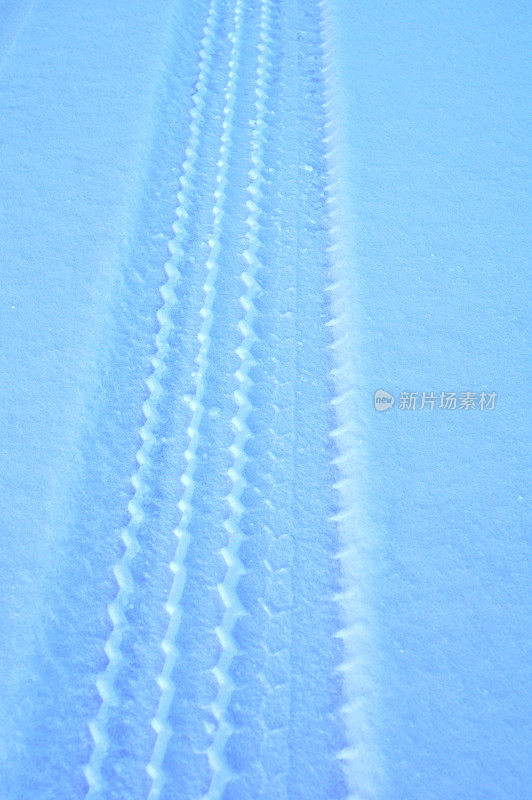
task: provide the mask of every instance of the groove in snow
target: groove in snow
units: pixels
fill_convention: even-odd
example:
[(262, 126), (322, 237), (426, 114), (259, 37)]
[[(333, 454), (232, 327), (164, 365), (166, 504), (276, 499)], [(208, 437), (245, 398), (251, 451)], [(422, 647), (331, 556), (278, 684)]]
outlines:
[[(231, 54), (223, 115), (223, 129), (218, 162), (212, 232), (209, 242), (210, 253), (206, 263), (207, 275), (204, 287), (204, 302), (199, 314), (202, 320), (198, 338), (200, 348), (196, 358), (197, 370), (195, 374), (195, 396), (187, 400), (193, 416), (187, 431), (189, 442), (185, 455), (187, 466), (181, 478), (184, 490), (178, 506), (182, 518), (174, 532), (178, 542), (175, 556), (169, 567), (174, 576), (165, 608), (169, 617), (168, 626), (161, 647), (165, 657), (162, 670), (157, 680), (161, 692), (158, 707), (152, 723), (156, 738), (150, 760), (146, 768), (152, 782), (148, 800), (156, 800), (160, 797), (165, 778), (162, 766), (172, 731), (168, 723), (168, 716), (175, 691), (173, 680), (173, 672), (178, 656), (176, 639), (181, 619), (180, 603), (186, 576), (185, 559), (190, 540), (189, 525), (193, 513), (194, 481), (200, 424), (204, 414), (203, 398), (205, 387), (205, 377), (209, 366), (210, 332), (212, 325), (212, 309), (216, 293), (215, 285), (219, 267), (218, 260), (223, 223), (228, 168), (232, 145), (232, 128), (242, 42), (242, 24), (244, 0), (236, 0)], [(212, 48), (212, 35), (208, 43)]]
[(104, 648), (108, 661), (105, 671), (97, 677), (96, 686), (101, 699), (100, 709), (89, 724), (93, 745), (89, 761), (83, 770), (88, 784), (87, 800), (91, 799), (102, 787), (102, 764), (109, 746), (107, 726), (111, 709), (116, 703), (115, 681), (122, 660), (121, 645), (127, 622), (125, 613), (134, 589), (130, 566), (139, 549), (137, 533), (145, 515), (143, 501), (148, 486), (151, 451), (155, 442), (154, 430), (158, 421), (158, 405), (163, 392), (162, 380), (167, 368), (166, 364), (169, 350), (169, 337), (173, 327), (171, 316), (176, 300), (175, 290), (180, 274), (177, 264), (183, 254), (182, 243), (186, 234), (186, 226), (193, 184), (191, 176), (196, 162), (201, 129), (202, 115), (214, 44), (214, 36), (219, 0), (212, 0), (209, 10), (201, 45), (199, 71), (194, 93), (186, 155), (182, 168), (175, 221), (173, 225), (174, 237), (169, 243), (170, 258), (165, 265), (167, 280), (159, 289), (164, 302), (157, 313), (159, 328), (155, 338), (155, 353), (151, 359), (152, 372), (146, 383), (149, 394), (142, 407), (145, 420), (140, 432), (142, 443), (136, 455), (138, 466), (131, 478), (134, 494), (128, 505), (129, 521), (121, 534), (125, 550), (113, 569), (119, 590), (108, 607), (112, 628)]
[(225, 746), (234, 728), (226, 715), (235, 686), (228, 671), (237, 650), (232, 633), (237, 620), (244, 613), (237, 589), (238, 583), (245, 570), (239, 558), (239, 547), (244, 537), (239, 525), (244, 509), (240, 498), (247, 484), (243, 473), (248, 458), (244, 449), (251, 433), (246, 422), (252, 407), (248, 395), (252, 383), (249, 374), (255, 362), (251, 351), (257, 338), (253, 328), (256, 311), (254, 300), (259, 288), (255, 276), (261, 265), (258, 254), (261, 244), (259, 236), (264, 162), (263, 157), (267, 111), (266, 100), (271, 64), (271, 25), (272, 9), (270, 0), (263, 0), (261, 8), (255, 95), (255, 117), (251, 145), (251, 168), (248, 174), (250, 179), (247, 189), (249, 196), (246, 206), (250, 213), (247, 218), (247, 247), (242, 255), (247, 265), (241, 276), (245, 289), (239, 300), (245, 313), (239, 325), (243, 340), (236, 351), (241, 363), (235, 374), (239, 385), (234, 394), (237, 410), (232, 420), (235, 436), (230, 450), (234, 463), (227, 472), (233, 485), (227, 499), (229, 515), (223, 524), (229, 538), (221, 553), (228, 567), (223, 582), (217, 587), (225, 607), (221, 625), (215, 629), (222, 648), (219, 660), (213, 671), (219, 687), (212, 709), (216, 722), (216, 731), (207, 753), (213, 773), (211, 784), (203, 800), (219, 800), (233, 774), (225, 758)]
[(327, 172), (327, 202), (330, 242), (328, 249), (330, 272), (328, 291), (332, 319), (328, 324), (333, 335), (333, 342), (330, 347), (334, 365), (331, 372), (337, 395), (331, 400), (338, 425), (331, 433), (338, 455), (332, 460), (340, 475), (334, 486), (337, 493), (339, 510), (332, 518), (339, 531), (341, 547), (336, 556), (341, 565), (343, 590), (335, 596), (345, 626), (335, 634), (344, 641), (344, 661), (336, 668), (343, 678), (346, 701), (340, 709), (346, 728), (348, 745), (336, 755), (342, 761), (351, 800), (374, 800), (381, 796), (380, 786), (382, 777), (379, 753), (371, 721), (375, 714), (376, 692), (370, 678), (372, 651), (370, 612), (362, 584), (367, 570), (367, 535), (360, 511), (361, 449), (359, 444), (360, 434), (357, 427), (354, 355), (355, 307), (352, 282), (353, 247), (346, 235), (350, 223), (345, 218), (349, 203), (341, 166), (345, 161), (345, 153), (339, 130), (339, 85), (336, 75), (334, 29), (328, 0), (319, 0), (324, 91), (323, 103)]

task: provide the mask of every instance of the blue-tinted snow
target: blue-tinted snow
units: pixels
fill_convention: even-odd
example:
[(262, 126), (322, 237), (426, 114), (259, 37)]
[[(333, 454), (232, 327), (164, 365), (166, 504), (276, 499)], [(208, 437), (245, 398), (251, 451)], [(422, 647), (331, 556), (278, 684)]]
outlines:
[[(368, 797), (390, 800), (526, 800), (530, 795), (530, 630), (528, 321), (527, 60), (531, 13), (524, 2), (327, 2), (336, 75), (330, 84), (343, 147), (341, 168), (345, 217), (342, 235), (351, 252), (353, 351), (360, 481), (356, 516), (364, 530), (352, 532), (364, 552), (358, 592), (372, 658), (361, 659), (355, 685), (379, 695), (369, 717), (360, 716), (375, 749), (367, 764), (348, 746), (364, 737), (340, 726), (336, 594), (335, 533), (328, 520), (332, 495), (329, 395), (325, 300), (324, 165), (317, 3), (275, 2), (274, 30), (294, 48), (276, 67), (267, 99), (279, 123), (267, 140), (285, 159), (264, 202), (263, 238), (273, 271), (284, 253), (282, 277), (273, 282), (265, 269), (256, 330), (262, 338), (249, 426), (257, 431), (243, 528), (249, 537), (239, 556), (247, 571), (239, 598), (253, 612), (239, 629), (232, 713), (241, 726), (226, 755), (238, 775), (226, 797), (343, 798), (347, 793), (333, 754), (343, 749), (352, 763), (348, 774), (368, 777)], [(124, 551), (118, 533), (126, 522), (156, 324), (175, 209), (177, 170), (185, 158), (190, 105), (208, 2), (87, 2), (0, 2), (0, 208), (1, 278), (0, 639), (2, 650), (0, 713), (2, 798), (86, 797), (84, 769), (94, 745), (88, 727), (102, 703), (94, 682), (106, 665), (107, 607), (117, 592), (112, 569)], [(190, 320), (205, 279), (191, 267), (203, 263), (206, 235), (189, 248), (190, 269), (169, 365), (176, 377), (159, 409), (163, 419), (153, 458), (157, 477), (146, 505), (156, 523), (134, 571), (136, 627), (122, 645), (128, 666), (119, 686), (121, 705), (109, 722), (110, 756), (102, 772), (108, 797), (120, 797), (121, 786), (135, 787), (134, 797), (147, 796), (146, 753), (150, 753), (168, 578), (175, 547), (171, 537), (186, 439), (181, 397), (194, 389), (189, 371), (196, 340)], [(167, 761), (181, 795), (202, 784), (206, 762), (197, 756), (209, 736), (208, 679), (195, 679), (208, 660), (217, 609), (202, 588), (220, 570), (219, 543), (209, 527), (226, 489), (217, 477), (230, 465), (231, 371), (213, 381), (199, 476), (216, 486), (194, 522), (197, 548), (188, 555), (189, 587), (183, 598), (182, 674)], [(373, 411), (373, 392), (382, 388), (393, 392), (496, 391), (494, 410), (408, 410)], [(221, 284), (216, 345), (238, 347), (237, 315), (223, 312), (223, 297), (239, 290), (237, 263)], [(244, 158), (227, 193), (232, 234), (245, 237), (242, 188), (247, 182)], [(249, 39), (241, 54), (252, 89), (259, 5), (245, 3)], [(213, 125), (200, 156), (204, 179), (215, 181), (219, 135)], [(275, 730), (263, 747), (254, 709), (263, 703), (265, 676), (271, 691), (261, 718)], [(244, 153), (246, 105), (241, 107), (234, 147)], [(278, 612), (269, 628), (259, 607), (263, 597)], [(223, 112), (222, 95), (210, 99), (217, 126)], [(220, 2), (227, 37), (233, 3)], [(304, 185), (296, 218), (289, 192)], [(210, 220), (198, 208), (197, 229), (208, 231)], [(303, 179), (291, 173), (298, 145)], [(231, 40), (224, 38), (215, 58), (227, 58)], [(293, 226), (301, 226), (302, 243), (295, 249)], [(221, 444), (209, 457), (209, 434)], [(276, 486), (268, 506), (267, 482)]]
[[(346, 128), (353, 246), (353, 280), (357, 294), (359, 378), (365, 431), (369, 512), (381, 548), (382, 564), (375, 591), (381, 696), (380, 738), (391, 798), (526, 799), (532, 791), (530, 709), (530, 358), (527, 342), (530, 308), (530, 202), (528, 169), (530, 80), (527, 50), (530, 44), (530, 6), (521, 2), (335, 2), (337, 54), (343, 87), (343, 121)], [(498, 392), (494, 411), (398, 410), (399, 392)], [(396, 396), (396, 407), (382, 414), (373, 410), (373, 392), (385, 388)]]
[[(120, 270), (131, 234), (146, 159), (160, 79), (172, 30), (172, 3), (155, 1), (128, 3), (3, 3), (0, 7), (0, 143), (2, 167), (0, 184), (1, 298), (1, 500), (0, 576), (2, 603), (0, 626), (3, 653), (2, 688), (3, 764), (9, 763), (23, 720), (35, 715), (35, 708), (21, 708), (29, 694), (39, 630), (38, 611), (48, 612), (43, 586), (53, 579), (62, 540), (71, 522), (69, 496), (75, 479), (79, 430), (91, 420), (90, 406), (99, 391), (98, 373), (113, 329), (109, 309), (113, 292), (120, 292)], [(6, 773), (2, 782), (8, 796), (18, 796)]]

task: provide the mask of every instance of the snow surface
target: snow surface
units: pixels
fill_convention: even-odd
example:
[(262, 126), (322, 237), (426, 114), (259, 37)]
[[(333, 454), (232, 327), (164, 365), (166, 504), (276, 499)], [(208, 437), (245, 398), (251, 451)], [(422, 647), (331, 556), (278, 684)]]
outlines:
[[(0, 643), (0, 798), (6, 798), (330, 800), (528, 800), (532, 795), (530, 708), (530, 441), (528, 329), (529, 175), (527, 170), (530, 9), (526, 2), (362, 2), (358, 0), (149, 0), (0, 2), (0, 210), (1, 273)], [(497, 392), (494, 409), (401, 409), (400, 393)], [(372, 399), (379, 388), (394, 394), (394, 407), (379, 414)]]

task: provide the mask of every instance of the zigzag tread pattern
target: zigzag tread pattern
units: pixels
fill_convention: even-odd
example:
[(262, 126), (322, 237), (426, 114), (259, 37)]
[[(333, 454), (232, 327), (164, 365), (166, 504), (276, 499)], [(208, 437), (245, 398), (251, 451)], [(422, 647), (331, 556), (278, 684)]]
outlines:
[(250, 179), (248, 189), (247, 246), (243, 254), (247, 266), (241, 277), (245, 290), (239, 300), (245, 314), (239, 324), (242, 340), (236, 352), (241, 362), (235, 375), (238, 385), (234, 395), (237, 410), (232, 420), (235, 435), (230, 451), (234, 461), (228, 472), (232, 487), (227, 499), (229, 514), (223, 525), (227, 533), (227, 543), (221, 552), (227, 568), (223, 582), (217, 587), (225, 609), (221, 625), (215, 629), (221, 645), (221, 657), (213, 670), (219, 689), (212, 708), (216, 723), (216, 731), (207, 753), (214, 777), (204, 800), (211, 800), (221, 797), (232, 776), (232, 772), (225, 755), (226, 744), (234, 729), (228, 715), (228, 709), (234, 689), (234, 683), (230, 674), (230, 667), (237, 650), (233, 632), (235, 624), (244, 611), (238, 592), (238, 583), (246, 571), (239, 556), (239, 550), (244, 537), (240, 524), (243, 511), (242, 494), (247, 484), (243, 473), (247, 462), (246, 445), (252, 434), (246, 422), (252, 408), (249, 395), (252, 384), (250, 372), (254, 364), (252, 350), (257, 338), (253, 326), (257, 311), (253, 301), (259, 289), (255, 275), (261, 267), (259, 256), (262, 185), (264, 181), (263, 166), (264, 129), (266, 125), (268, 83), (270, 66), (272, 9), (269, 0), (262, 0), (260, 17), (260, 36), (255, 95), (255, 116), (252, 140)]
[(331, 318), (328, 323), (333, 337), (331, 348), (333, 363), (331, 375), (337, 393), (331, 400), (338, 426), (330, 433), (338, 453), (333, 461), (338, 473), (335, 489), (338, 497), (338, 510), (333, 519), (340, 535), (340, 549), (336, 555), (342, 570), (342, 589), (336, 596), (343, 625), (336, 635), (343, 643), (344, 659), (337, 669), (343, 680), (345, 699), (340, 711), (343, 718), (347, 735), (347, 744), (336, 754), (343, 767), (349, 791), (349, 800), (373, 800), (381, 795), (382, 765), (371, 720), (375, 718), (376, 692), (371, 679), (371, 663), (373, 655), (371, 613), (359, 578), (368, 573), (366, 559), (371, 546), (365, 537), (365, 522), (360, 513), (361, 501), (360, 479), (364, 457), (359, 442), (361, 438), (356, 411), (355, 332), (356, 326), (353, 287), (353, 253), (345, 235), (346, 209), (350, 208), (343, 170), (346, 155), (339, 125), (339, 81), (335, 53), (335, 22), (330, 0), (319, 0), (325, 129), (324, 141), (328, 174), (326, 203), (328, 211), (330, 244), (328, 250), (330, 269), (330, 281), (327, 287)]
[(201, 132), (202, 116), (212, 55), (218, 1), (212, 0), (209, 10), (200, 52), (199, 71), (190, 113), (189, 139), (181, 172), (175, 221), (173, 225), (174, 238), (167, 244), (171, 255), (165, 265), (166, 281), (160, 288), (163, 303), (156, 315), (159, 326), (155, 339), (155, 352), (151, 359), (152, 373), (146, 381), (148, 396), (142, 407), (144, 422), (139, 433), (142, 443), (136, 455), (137, 469), (130, 479), (134, 494), (128, 504), (129, 521), (121, 534), (124, 550), (113, 571), (118, 587), (118, 592), (107, 608), (112, 627), (104, 648), (108, 661), (106, 669), (98, 676), (96, 684), (101, 703), (98, 712), (89, 724), (93, 745), (89, 761), (83, 769), (88, 786), (87, 800), (91, 799), (103, 789), (102, 765), (109, 746), (107, 725), (111, 709), (117, 702), (115, 683), (122, 662), (121, 645), (128, 623), (125, 612), (134, 590), (131, 565), (140, 548), (137, 534), (145, 518), (144, 497), (148, 489), (152, 450), (156, 440), (154, 432), (159, 420), (158, 407), (164, 390), (163, 379), (166, 372), (169, 349), (169, 337), (173, 329), (172, 312), (176, 302), (176, 289), (180, 276), (178, 264), (182, 254), (182, 243), (185, 237), (191, 196), (193, 189), (193, 175)]
[(180, 479), (184, 489), (178, 507), (182, 518), (174, 532), (178, 542), (174, 560), (169, 564), (173, 579), (165, 609), (169, 618), (167, 630), (161, 644), (164, 657), (163, 669), (157, 679), (160, 691), (160, 699), (152, 724), (156, 737), (150, 760), (146, 768), (152, 783), (148, 800), (157, 800), (161, 795), (165, 781), (163, 764), (172, 731), (168, 718), (175, 691), (173, 675), (178, 656), (176, 641), (181, 619), (180, 601), (186, 579), (185, 559), (190, 541), (190, 522), (193, 516), (196, 485), (194, 478), (200, 435), (200, 426), (205, 413), (203, 401), (206, 377), (209, 369), (210, 335), (213, 319), (213, 306), (216, 295), (216, 281), (218, 273), (228, 168), (232, 145), (232, 125), (238, 80), (242, 30), (243, 0), (237, 0), (234, 15), (234, 29), (231, 35), (232, 49), (229, 64), (229, 73), (225, 94), (226, 102), (223, 113), (223, 130), (220, 148), (214, 198), (212, 234), (208, 242), (210, 253), (206, 264), (207, 276), (204, 286), (204, 302), (200, 311), (201, 325), (198, 335), (199, 349), (196, 360), (195, 393), (187, 399), (192, 416), (188, 429), (189, 442), (185, 455), (187, 466)]

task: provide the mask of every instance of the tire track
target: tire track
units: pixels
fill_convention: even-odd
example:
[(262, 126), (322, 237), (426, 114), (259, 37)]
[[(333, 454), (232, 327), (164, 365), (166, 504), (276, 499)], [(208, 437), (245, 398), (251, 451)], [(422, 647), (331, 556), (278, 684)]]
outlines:
[(168, 338), (173, 328), (171, 314), (176, 302), (175, 290), (180, 274), (177, 264), (183, 254), (182, 241), (186, 234), (186, 223), (193, 184), (192, 177), (197, 157), (208, 78), (211, 68), (216, 24), (220, 0), (212, 0), (204, 30), (197, 83), (190, 115), (189, 141), (182, 169), (174, 229), (175, 236), (169, 245), (171, 256), (164, 267), (168, 278), (159, 291), (164, 301), (157, 315), (159, 326), (155, 342), (155, 353), (151, 360), (152, 372), (146, 383), (149, 394), (142, 408), (145, 421), (139, 433), (142, 443), (136, 455), (137, 469), (130, 479), (134, 494), (128, 505), (129, 522), (120, 534), (125, 548), (120, 560), (112, 568), (118, 587), (118, 592), (107, 608), (112, 627), (104, 648), (108, 661), (106, 669), (98, 678), (96, 684), (101, 700), (100, 708), (89, 724), (93, 745), (89, 761), (83, 770), (88, 784), (87, 799), (92, 798), (102, 787), (102, 764), (109, 747), (107, 726), (111, 710), (117, 703), (115, 684), (122, 661), (121, 644), (128, 624), (125, 612), (134, 589), (130, 565), (140, 549), (137, 533), (145, 518), (144, 501), (151, 464), (150, 457), (155, 441), (154, 430), (159, 418), (158, 407), (163, 390), (163, 380), (169, 348)]
[(193, 511), (193, 500), (195, 489), (194, 478), (201, 423), (205, 412), (203, 401), (206, 375), (209, 367), (210, 333), (213, 318), (212, 309), (216, 293), (216, 280), (219, 269), (219, 257), (231, 144), (231, 136), (239, 68), (242, 28), (243, 0), (237, 0), (235, 7), (233, 41), (226, 92), (222, 139), (220, 148), (213, 220), (212, 236), (209, 242), (210, 254), (206, 265), (208, 272), (204, 288), (204, 303), (200, 311), (202, 322), (198, 338), (200, 347), (196, 361), (195, 394), (187, 400), (193, 416), (188, 428), (189, 443), (185, 455), (187, 467), (180, 480), (185, 489), (178, 505), (182, 517), (174, 533), (178, 541), (177, 549), (170, 568), (174, 576), (166, 606), (169, 619), (167, 630), (161, 645), (164, 656), (163, 668), (157, 679), (161, 694), (158, 707), (152, 723), (156, 738), (151, 757), (146, 769), (152, 782), (148, 800), (155, 800), (160, 797), (165, 778), (162, 766), (172, 731), (168, 721), (168, 716), (175, 692), (173, 673), (178, 655), (176, 639), (181, 619), (180, 601), (186, 577), (185, 559), (190, 540), (189, 524)]
[(293, 597), (291, 618), (289, 751), (290, 759), (287, 780), (288, 796), (293, 800), (318, 800), (347, 798), (348, 792), (338, 753), (345, 745), (345, 727), (339, 712), (344, 698), (342, 680), (336, 669), (344, 659), (343, 642), (334, 636), (341, 626), (335, 595), (340, 588), (341, 570), (335, 556), (339, 549), (337, 528), (332, 517), (338, 508), (334, 486), (338, 470), (332, 462), (336, 455), (330, 433), (335, 426), (333, 408), (330, 403), (335, 391), (330, 379), (330, 330), (327, 326), (330, 315), (327, 305), (329, 222), (327, 210), (327, 179), (324, 142), (323, 83), (319, 8), (317, 2), (308, 4), (300, 0), (297, 4), (298, 58), (296, 99), (297, 107), (297, 226), (296, 315), (295, 423), (293, 499), (294, 527), (292, 578)]
[[(241, 500), (243, 506), (239, 524), (243, 536), (238, 555), (246, 570), (237, 583), (242, 614), (235, 620), (232, 632), (235, 650), (226, 671), (232, 687), (225, 714), (231, 728), (222, 757), (228, 780), (221, 796), (229, 798), (266, 797), (270, 800), (287, 797), (286, 780), (289, 759), (288, 736), (290, 681), (289, 657), (291, 588), (292, 490), (294, 323), (293, 309), (296, 255), (294, 246), (295, 216), (295, 166), (294, 149), (285, 131), (296, 131), (293, 123), (294, 99), (288, 89), (293, 79), (296, 28), (290, 9), (293, 3), (272, 4), (270, 68), (262, 175), (259, 261), (261, 269), (256, 273), (257, 289), (253, 301), (257, 312), (253, 325), (257, 337), (253, 345), (248, 396), (250, 407), (246, 422), (251, 434), (246, 446), (247, 461), (241, 466), (245, 483)], [(246, 221), (238, 261), (248, 245), (249, 228)], [(249, 195), (250, 175), (246, 170), (242, 193)], [(209, 707), (213, 707), (220, 688), (217, 680)], [(257, 112), (253, 103), (250, 122), (254, 132)], [(210, 672), (224, 654), (217, 636), (219, 651)], [(219, 628), (225, 611), (225, 605), (213, 625)], [(213, 587), (218, 598), (223, 573)], [(249, 209), (242, 203), (243, 220), (250, 218)], [(235, 417), (233, 400), (227, 424)], [(216, 716), (209, 723), (216, 734)], [(235, 468), (233, 456), (226, 469)], [(237, 272), (237, 284), (242, 285), (241, 273)], [(227, 531), (219, 546), (226, 543)], [(188, 695), (195, 689), (189, 684)], [(235, 350), (242, 343), (236, 339)], [(227, 449), (235, 442), (228, 440)]]
[[(109, 693), (98, 712), (100, 741), (93, 747), (90, 800), (114, 758), (117, 798), (132, 790), (135, 797), (255, 798), (304, 800), (347, 797), (342, 765), (351, 788), (360, 758), (357, 748), (367, 730), (359, 730), (356, 653), (357, 629), (347, 611), (352, 600), (352, 551), (336, 544), (335, 533), (347, 536), (354, 517), (346, 509), (345, 465), (354, 457), (347, 422), (351, 411), (344, 335), (346, 278), (330, 282), (331, 310), (325, 311), (326, 271), (338, 256), (336, 237), (341, 222), (333, 215), (337, 180), (330, 167), (331, 105), (323, 90), (325, 53), (322, 6), (295, 0), (263, 0), (256, 4), (211, 0), (200, 52), (200, 61), (168, 260), (148, 391), (127, 526), (122, 535), (126, 549), (115, 569), (120, 588), (110, 608), (114, 662), (102, 675), (113, 678), (97, 688)], [(139, 725), (144, 744), (131, 750), (127, 769), (135, 770), (135, 789), (120, 762), (119, 729)], [(333, 333), (333, 389), (328, 378), (327, 333)], [(181, 295), (186, 287), (193, 301), (185, 314)], [(141, 541), (154, 552), (135, 560)], [(162, 488), (160, 510), (153, 505), (155, 488)], [(149, 586), (146, 597), (133, 601), (139, 586)], [(172, 402), (186, 406), (186, 414), (172, 409)], [(167, 595), (163, 572), (172, 572)], [(177, 339), (187, 355), (175, 354)], [(168, 430), (168, 446), (158, 440)]]
[(245, 613), (238, 594), (238, 583), (246, 571), (239, 557), (239, 549), (244, 537), (240, 524), (244, 508), (241, 498), (247, 483), (243, 473), (247, 462), (246, 445), (252, 434), (246, 422), (252, 407), (248, 396), (251, 385), (250, 371), (255, 363), (252, 353), (253, 346), (257, 338), (253, 327), (256, 311), (254, 300), (259, 288), (255, 277), (261, 265), (258, 255), (261, 244), (260, 238), (261, 200), (262, 196), (265, 134), (269, 75), (271, 67), (271, 40), (272, 7), (270, 0), (262, 0), (260, 18), (260, 36), (255, 95), (255, 115), (251, 146), (251, 168), (249, 175), (251, 181), (247, 189), (249, 196), (246, 205), (250, 212), (247, 218), (247, 248), (242, 255), (247, 265), (241, 277), (246, 289), (239, 299), (245, 314), (239, 325), (243, 339), (236, 352), (242, 363), (234, 375), (239, 385), (233, 396), (238, 410), (231, 421), (236, 432), (230, 450), (234, 460), (228, 472), (232, 487), (227, 500), (231, 512), (223, 524), (228, 536), (228, 542), (221, 552), (227, 567), (226, 574), (218, 589), (225, 607), (222, 623), (216, 630), (222, 649), (221, 656), (213, 671), (220, 688), (212, 708), (216, 721), (216, 731), (207, 753), (214, 776), (205, 798), (211, 800), (221, 797), (232, 773), (224, 754), (226, 744), (235, 727), (228, 719), (227, 712), (235, 685), (229, 673), (229, 669), (237, 649), (233, 634), (235, 622)]
[(327, 179), (326, 196), (329, 224), (329, 283), (327, 287), (331, 318), (328, 323), (333, 336), (331, 347), (333, 362), (331, 372), (335, 393), (331, 401), (337, 424), (331, 433), (337, 453), (333, 461), (338, 471), (338, 479), (334, 485), (338, 498), (338, 510), (332, 518), (339, 532), (340, 547), (336, 557), (341, 567), (342, 585), (335, 598), (339, 607), (342, 626), (336, 635), (343, 645), (343, 659), (336, 669), (342, 678), (345, 698), (340, 710), (348, 739), (337, 755), (342, 764), (351, 800), (372, 800), (381, 796), (383, 769), (372, 722), (377, 716), (376, 688), (371, 678), (374, 659), (371, 614), (368, 604), (369, 589), (366, 578), (371, 572), (367, 554), (372, 549), (360, 511), (363, 455), (360, 445), (361, 433), (357, 425), (357, 406), (354, 332), (356, 328), (352, 271), (353, 253), (346, 236), (346, 211), (350, 206), (341, 166), (347, 161), (338, 125), (339, 82), (336, 72), (333, 22), (328, 0), (319, 0), (323, 96), (324, 138)]
[[(170, 585), (168, 564), (174, 560), (176, 544), (173, 532), (180, 518), (178, 507), (183, 488), (180, 477), (188, 465), (185, 456), (189, 442), (187, 430), (191, 412), (186, 400), (194, 396), (196, 358), (198, 349), (197, 334), (203, 321), (199, 313), (204, 301), (205, 265), (209, 255), (209, 240), (212, 236), (213, 194), (218, 170), (217, 157), (220, 146), (226, 83), (232, 44), (230, 36), (234, 26), (234, 2), (224, 0), (219, 9), (213, 65), (209, 79), (198, 159), (192, 176), (195, 182), (183, 245), (184, 254), (179, 265), (181, 274), (173, 316), (174, 329), (171, 337), (164, 394), (159, 405), (160, 422), (157, 428), (157, 444), (152, 453), (153, 471), (148, 494), (145, 499), (146, 522), (141, 531), (142, 551), (132, 564), (135, 592), (127, 611), (129, 627), (122, 645), (124, 664), (118, 682), (120, 706), (114, 710), (108, 726), (113, 735), (103, 774), (112, 797), (147, 797), (152, 783), (145, 766), (149, 763), (156, 734), (150, 724), (160, 701), (160, 688), (154, 679), (161, 671), (165, 659), (160, 646), (168, 625), (166, 606)], [(180, 55), (176, 53), (169, 107), (165, 106), (164, 129), (171, 128), (183, 96)], [(164, 173), (175, 193), (180, 170), (169, 167), (172, 163), (182, 163), (186, 141), (181, 144), (179, 162), (175, 157), (175, 147), (166, 147), (164, 135), (156, 156), (167, 164)], [(174, 717), (181, 704), (179, 696), (183, 681), (177, 678), (178, 697), (174, 698), (169, 723), (179, 733), (172, 740), (167, 766), (173, 776), (183, 774), (173, 763), (172, 754), (184, 726)], [(220, 315), (213, 311), (216, 321), (211, 335), (211, 365), (221, 339), (216, 333)], [(199, 441), (208, 440), (211, 417), (209, 412), (203, 418)], [(203, 19), (196, 21), (196, 65), (202, 36)], [(196, 476), (202, 486), (211, 486), (210, 479), (204, 481), (200, 471)], [(189, 529), (193, 542), (196, 538), (197, 526), (193, 523)], [(198, 625), (195, 640), (201, 648), (202, 636)], [(212, 401), (207, 391), (203, 401), (207, 409)], [(167, 204), (167, 216), (174, 213), (174, 206)], [(209, 4), (202, 0), (204, 19)], [(189, 78), (190, 96), (196, 80)], [(217, 305), (223, 281), (218, 281)], [(198, 453), (198, 465), (203, 457), (201, 444)], [(183, 121), (188, 129), (188, 108)]]

